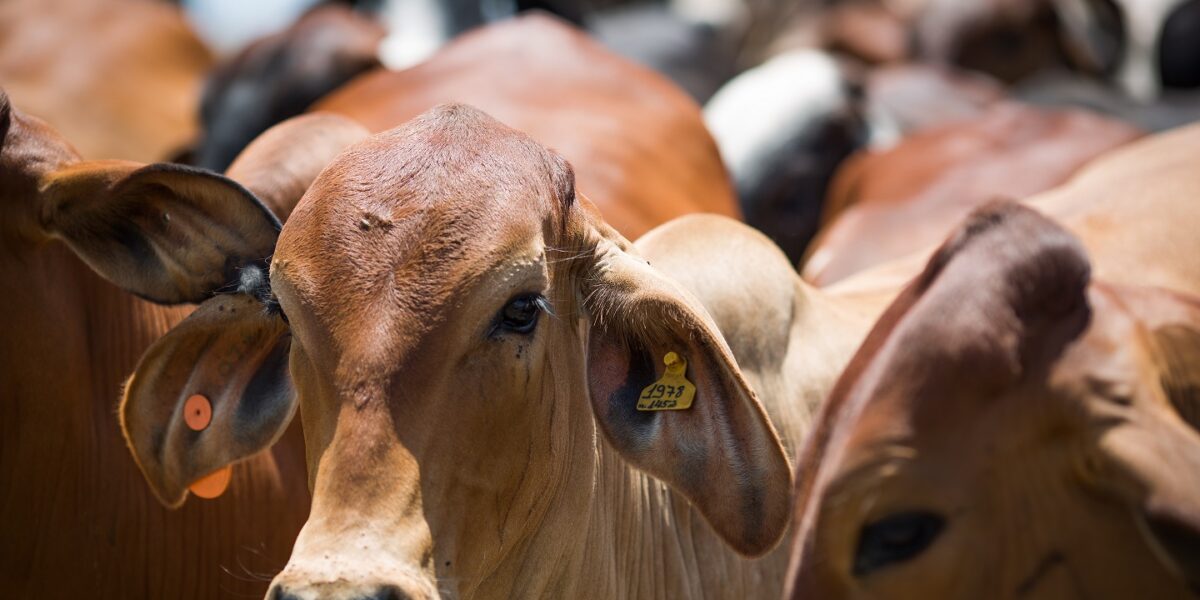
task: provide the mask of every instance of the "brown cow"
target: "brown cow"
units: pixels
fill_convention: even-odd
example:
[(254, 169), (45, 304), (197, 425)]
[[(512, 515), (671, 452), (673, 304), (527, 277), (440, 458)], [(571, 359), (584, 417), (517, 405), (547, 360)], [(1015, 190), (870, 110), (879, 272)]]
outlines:
[[(1191, 158), (1200, 150), (1200, 125), (1193, 125), (1140, 139), (1105, 153), (1080, 169), (1067, 183), (1031, 197), (1025, 201), (1060, 223), (1082, 240), (1102, 280), (1125, 285), (1167, 287), (1200, 296), (1200, 251), (1187, 251), (1200, 229), (1200, 214), (1187, 199), (1200, 195), (1200, 173)], [(931, 246), (855, 275), (827, 288), (839, 294), (876, 295), (894, 293), (920, 272), (935, 248)]]
[[(72, 147), (40, 120), (14, 111), (0, 92), (0, 237), (5, 249), (0, 258), (0, 389), (6, 394), (0, 416), (0, 581), (5, 597), (201, 598), (262, 593), (267, 584), (258, 573), (278, 570), (305, 517), (308, 502), (298, 430), (272, 451), (252, 458), (234, 470), (228, 495), (213, 502), (193, 502), (178, 513), (163, 509), (148, 492), (122, 440), (114, 407), (122, 382), (146, 347), (191, 309), (155, 305), (133, 295), (174, 303), (200, 301), (205, 295), (167, 285), (191, 272), (216, 285), (243, 276), (220, 256), (206, 256), (186, 251), (195, 236), (230, 241), (243, 225), (232, 225), (224, 232), (196, 229), (195, 213), (222, 209), (207, 202), (215, 187), (248, 199), (251, 193), (230, 178), (173, 165), (142, 165), (119, 161), (82, 161)], [(366, 132), (341, 117), (314, 115), (271, 129), (241, 157), (230, 173), (284, 215), (331, 155)], [(240, 240), (223, 246), (258, 260), (270, 254), (271, 244), (248, 244)], [(238, 218), (256, 218), (269, 228), (279, 223), (258, 204), (229, 211)]]
[(1200, 297), (1153, 287), (1120, 287), (1091, 279), (1088, 255), (1076, 238), (1030, 208), (1000, 202), (977, 211), (942, 247), (881, 318), (836, 385), (803, 454), (800, 466), (797, 550), (789, 598), (1191, 598), (1200, 583), (1200, 442), (1197, 398), (1200, 391)]
[(826, 209), (833, 217), (814, 241), (802, 271), (805, 277), (818, 285), (828, 285), (873, 266), (933, 246), (974, 208), (998, 197), (1023, 199), (1062, 183), (1088, 161), (1106, 151), (1135, 139), (1141, 132), (1123, 123), (1078, 110), (1050, 111), (1004, 101), (993, 105), (978, 117), (918, 132), (885, 151), (858, 154), (843, 166), (833, 184)]
[(17, 105), (54, 125), (89, 159), (122, 159), (146, 162), (166, 159), (192, 141), (197, 133), (196, 115), (202, 80), (214, 61), (208, 50), (188, 26), (178, 7), (150, 0), (6, 0), (0, 3), (0, 82)]
[[(285, 428), (298, 403), (301, 407), (315, 505), (287, 568), (276, 578), (276, 597), (433, 597), (441, 593), (466, 596), (692, 596), (712, 593), (729, 597), (780, 593), (786, 552), (753, 562), (737, 554), (759, 555), (773, 548), (789, 521), (791, 474), (779, 437), (711, 319), (692, 296), (646, 263), (575, 188), (572, 170), (561, 157), (472, 108), (450, 104), (351, 148), (325, 170), (290, 217), (272, 261), (271, 285), (280, 310), (244, 294), (214, 297), (148, 351), (131, 380), (121, 412), (128, 441), (151, 485), (166, 503), (179, 502), (188, 482), (254, 453)], [(669, 351), (683, 357), (696, 399), (687, 411), (639, 412), (635, 406)], [(185, 427), (177, 408), (195, 393), (208, 396), (215, 407), (213, 424), (199, 436)], [(782, 255), (774, 251), (783, 273), (792, 272)], [(249, 200), (230, 195), (228, 203), (243, 206)], [(290, 373), (277, 369), (289, 355)], [(238, 367), (224, 378), (222, 364)]]
[(576, 166), (580, 190), (594, 198), (609, 224), (631, 239), (676, 216), (699, 211), (735, 216), (738, 212), (731, 185), (711, 137), (704, 128), (699, 109), (691, 99), (660, 76), (613, 54), (579, 31), (554, 18), (537, 15), (520, 17), (463, 35), (426, 62), (404, 71), (381, 71), (361, 77), (318, 103), (316, 109), (346, 114), (376, 132), (390, 129), (441, 103), (465, 101), (559, 152)]

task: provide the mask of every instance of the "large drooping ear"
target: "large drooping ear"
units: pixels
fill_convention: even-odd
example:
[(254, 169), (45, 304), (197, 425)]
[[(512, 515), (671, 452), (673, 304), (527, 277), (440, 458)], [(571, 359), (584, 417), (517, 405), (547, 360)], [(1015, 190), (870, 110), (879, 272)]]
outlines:
[(297, 404), (288, 369), (291, 334), (281, 315), (265, 307), (259, 299), (247, 294), (227, 294), (211, 298), (147, 350), (127, 383), (119, 409), (122, 431), (141, 471), (159, 499), (170, 507), (180, 506), (189, 487), (237, 462), (271, 446), (283, 433), (292, 418)]
[(938, 393), (933, 390), (971, 389), (982, 397), (1015, 383), (1020, 377), (1044, 367), (1085, 329), (1091, 312), (1086, 298), (1092, 267), (1081, 242), (1064, 228), (1031, 208), (1012, 201), (994, 201), (974, 211), (932, 256), (923, 272), (912, 283), (918, 296), (907, 313), (895, 325), (893, 351), (876, 358), (887, 362), (895, 373), (911, 373), (901, 379), (915, 390), (916, 406), (937, 406), (932, 412), (948, 408), (944, 403), (960, 404), (961, 393)]
[(228, 177), (242, 184), (256, 196), (282, 221), (286, 221), (292, 210), (317, 176), (340, 152), (350, 145), (369, 136), (369, 131), (357, 122), (347, 117), (331, 113), (312, 113), (289, 119), (270, 128), (252, 141), (237, 157), (226, 171)]
[(89, 161), (72, 165), (49, 174), (42, 181), (39, 212), (42, 229), (49, 235), (63, 240), (77, 255), (103, 277), (130, 292), (159, 303), (199, 303), (219, 291), (234, 291), (248, 265), (258, 265), (258, 276), (266, 273), (266, 266), (281, 227), (279, 220), (247, 189), (227, 177), (199, 169), (164, 163), (140, 167), (131, 163), (111, 161)]
[[(626, 242), (610, 230), (598, 230), (599, 246), (583, 282), (582, 296), (591, 322), (587, 363), (589, 393), (594, 413), (608, 442), (632, 465), (660, 479), (687, 497), (726, 542), (743, 555), (760, 555), (774, 547), (786, 529), (790, 515), (792, 472), (780, 439), (709, 314), (691, 294), (632, 253)], [(643, 390), (661, 378), (667, 353), (675, 353), (687, 363), (684, 375), (696, 388), (691, 407), (683, 410), (641, 411), (638, 407)]]

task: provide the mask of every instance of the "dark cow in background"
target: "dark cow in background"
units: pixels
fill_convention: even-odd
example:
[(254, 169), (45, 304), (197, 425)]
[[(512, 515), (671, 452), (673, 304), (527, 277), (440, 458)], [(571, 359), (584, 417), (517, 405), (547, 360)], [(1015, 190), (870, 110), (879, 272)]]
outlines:
[(357, 76), (381, 65), (376, 51), (386, 32), (374, 22), (342, 6), (331, 5), (317, 7), (305, 14), (286, 30), (256, 41), (233, 57), (219, 64), (208, 76), (200, 106), (201, 136), (188, 159), (189, 164), (220, 171), (224, 170), (248, 143), (272, 125), (302, 113), (320, 98)]
[[(160, 283), (181, 281), (187, 272), (214, 286), (237, 283), (242, 274), (226, 270), (225, 256), (211, 256), (185, 266), (159, 258), (204, 237), (235, 254), (261, 259), (271, 254), (273, 241), (241, 237), (238, 224), (223, 232), (196, 227), (194, 204), (229, 212), (235, 220), (279, 226), (272, 213), (285, 215), (331, 156), (366, 132), (337, 115), (315, 115), (271, 129), (237, 161), (227, 177), (178, 165), (85, 160), (60, 136), (40, 120), (15, 110), (0, 92), (0, 234), (5, 250), (0, 255), (0, 387), (5, 393), (0, 415), (0, 498), (5, 523), (0, 538), (0, 583), (9, 597), (200, 598), (261, 594), (266, 587), (259, 574), (279, 569), (308, 511), (300, 431), (290, 431), (272, 451), (250, 457), (206, 495), (230, 488), (225, 496), (210, 502), (191, 502), (179, 512), (164, 510), (146, 489), (122, 439), (115, 406), (123, 383), (148, 345), (191, 312), (189, 307), (162, 306), (141, 298), (172, 304), (203, 301), (205, 293)], [(247, 199), (253, 193), (269, 206), (223, 207), (211, 203), (211, 189), (224, 186)]]
[(1154, 100), (1169, 89), (1194, 89), (1200, 86), (1200, 64), (1196, 61), (1200, 53), (1200, 4), (1194, 0), (1052, 0), (1064, 25), (1064, 35), (1076, 64), (1088, 72), (1111, 79), (1126, 93), (1143, 102)]
[(724, 161), (732, 176), (746, 221), (771, 237), (795, 263), (799, 261), (822, 219), (825, 196), (834, 173), (844, 159), (867, 142), (869, 132), (854, 82), (832, 56), (816, 50), (799, 50), (780, 55), (741, 74), (725, 85), (705, 106), (705, 119), (718, 143)]

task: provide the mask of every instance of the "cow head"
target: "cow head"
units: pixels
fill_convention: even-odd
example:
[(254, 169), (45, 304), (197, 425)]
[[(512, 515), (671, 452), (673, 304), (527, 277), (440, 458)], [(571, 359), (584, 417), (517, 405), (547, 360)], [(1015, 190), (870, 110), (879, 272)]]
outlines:
[[(651, 485), (628, 465), (651, 474), (690, 500), (717, 533), (738, 551), (754, 555), (772, 548), (788, 523), (790, 474), (779, 439), (707, 313), (693, 297), (645, 263), (574, 188), (572, 171), (562, 158), (472, 108), (451, 104), (350, 148), (319, 177), (291, 216), (272, 261), (271, 286), (282, 314), (225, 299), (213, 300), (149, 350), (132, 378), (121, 409), (128, 441), (152, 487), (167, 504), (182, 502), (187, 483), (251, 454), (281, 432), (299, 399), (315, 505), (287, 566), (275, 581), (276, 597), (436, 596), (446, 585), (464, 594), (504, 582), (527, 589), (545, 584), (564, 569), (578, 569), (586, 539), (612, 535), (612, 515), (603, 511), (636, 487)], [(697, 393), (690, 410), (639, 412), (638, 396), (664, 372), (663, 359), (671, 351), (684, 358)], [(182, 406), (197, 393), (214, 403), (212, 423), (200, 432), (186, 425)]]
[(1195, 429), (1200, 305), (1159, 290), (1121, 290), (1089, 282), (1089, 262), (1077, 240), (1038, 213), (1010, 202), (980, 208), (937, 252), (926, 269), (886, 311), (838, 382), (803, 455), (802, 465), (815, 465), (799, 484), (797, 555), (793, 558), (793, 597), (845, 598), (1012, 597), (1183, 597), (1196, 587), (1200, 527), (1200, 438)]

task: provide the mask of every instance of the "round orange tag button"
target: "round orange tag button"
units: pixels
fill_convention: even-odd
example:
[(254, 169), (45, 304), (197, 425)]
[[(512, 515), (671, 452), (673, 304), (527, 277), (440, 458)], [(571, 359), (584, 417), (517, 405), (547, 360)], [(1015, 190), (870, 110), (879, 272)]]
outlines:
[(200, 394), (196, 394), (189, 397), (186, 401), (184, 407), (184, 416), (185, 422), (189, 428), (195, 431), (202, 431), (209, 425), (212, 419), (212, 408), (211, 403), (208, 398)]
[(189, 486), (189, 490), (198, 497), (206, 499), (210, 499), (218, 497), (223, 494), (230, 482), (231, 478), (232, 467), (228, 465), (213, 472), (194, 482)]

